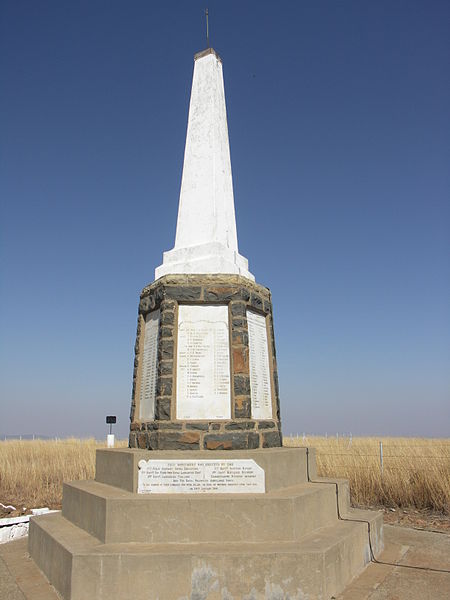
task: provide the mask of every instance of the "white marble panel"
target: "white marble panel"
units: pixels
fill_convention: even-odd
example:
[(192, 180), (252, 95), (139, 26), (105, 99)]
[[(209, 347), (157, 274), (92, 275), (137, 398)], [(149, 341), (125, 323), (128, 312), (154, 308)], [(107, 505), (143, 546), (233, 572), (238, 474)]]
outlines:
[(230, 364), (228, 316), (228, 306), (216, 306), (180, 305), (178, 313), (177, 374), (177, 419), (231, 419)]
[(145, 321), (144, 348), (141, 357), (142, 362), (140, 378), (139, 407), (139, 418), (143, 420), (149, 420), (154, 419), (155, 411), (156, 379), (157, 381), (157, 362), (158, 340), (160, 310), (156, 310), (147, 315)]
[(265, 470), (252, 459), (240, 459), (230, 460), (226, 459), (208, 460), (156, 460), (151, 459), (138, 461), (138, 493), (168, 494), (191, 493), (265, 493)]
[(271, 419), (273, 415), (272, 403), (271, 377), (270, 372), (266, 320), (264, 316), (247, 309), (247, 315), (249, 338), (250, 383), (251, 389), (251, 415), (253, 419)]

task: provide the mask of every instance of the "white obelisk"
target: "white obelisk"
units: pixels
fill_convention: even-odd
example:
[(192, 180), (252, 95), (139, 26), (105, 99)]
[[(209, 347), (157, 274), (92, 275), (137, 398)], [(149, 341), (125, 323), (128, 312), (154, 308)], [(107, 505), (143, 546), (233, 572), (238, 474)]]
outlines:
[(208, 49), (195, 55), (194, 68), (178, 215), (175, 244), (174, 249), (163, 253), (163, 264), (155, 269), (155, 279), (168, 274), (238, 274), (254, 280), (254, 276), (248, 271), (248, 261), (238, 251), (231, 167), (222, 65), (221, 59), (212, 48)]

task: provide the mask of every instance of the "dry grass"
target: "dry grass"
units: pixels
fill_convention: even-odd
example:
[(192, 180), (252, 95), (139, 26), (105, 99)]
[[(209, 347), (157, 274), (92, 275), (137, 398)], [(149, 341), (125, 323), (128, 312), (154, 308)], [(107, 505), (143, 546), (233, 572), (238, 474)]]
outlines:
[[(381, 475), (379, 456), (379, 438), (353, 438), (352, 443), (346, 438), (307, 437), (306, 439), (284, 437), (285, 446), (307, 445), (316, 448), (319, 475), (349, 478), (353, 504), (361, 506), (412, 507), (419, 509), (430, 509), (450, 515), (450, 440), (397, 438), (383, 438), (384, 469)], [(68, 439), (59, 441), (0, 441), (0, 502), (13, 505), (21, 509), (43, 506), (61, 508), (62, 481), (94, 478), (95, 449), (106, 446), (93, 440)], [(126, 440), (115, 444), (123, 447), (127, 445)]]
[[(41, 440), (31, 441), (0, 441), (0, 501), (4, 504), (11, 504), (22, 511), (23, 507), (29, 508), (46, 506), (50, 508), (61, 508), (62, 490), (62, 481), (67, 481), (93, 478), (95, 470), (95, 449), (107, 446), (106, 443), (100, 443), (93, 439), (82, 440), (78, 439), (45, 441)], [(127, 446), (127, 441), (118, 441), (115, 446)]]
[[(352, 438), (330, 438), (311, 436), (306, 438), (284, 437), (284, 446), (308, 446), (316, 448), (318, 472), (319, 476), (347, 478), (350, 484), (352, 503), (357, 506), (377, 506), (424, 509), (429, 509), (450, 515), (450, 439), (401, 438)], [(381, 439), (383, 446), (383, 473), (381, 472), (379, 443)]]

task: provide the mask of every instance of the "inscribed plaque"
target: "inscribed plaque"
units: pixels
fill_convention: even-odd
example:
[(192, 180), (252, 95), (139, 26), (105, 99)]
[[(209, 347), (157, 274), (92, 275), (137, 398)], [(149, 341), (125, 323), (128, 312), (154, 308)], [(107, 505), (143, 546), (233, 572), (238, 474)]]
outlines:
[(180, 305), (178, 315), (177, 372), (177, 419), (231, 419), (230, 362), (228, 318), (228, 306), (204, 306)]
[(251, 414), (253, 419), (271, 419), (273, 415), (272, 406), (272, 397), (268, 347), (266, 321), (265, 317), (253, 311), (247, 310), (247, 315), (249, 338), (249, 352), (250, 374), (251, 398)]
[(156, 310), (148, 314), (145, 320), (144, 347), (141, 357), (142, 362), (140, 379), (139, 412), (140, 419), (154, 419), (157, 370), (157, 361), (158, 339), (159, 321), (160, 311)]
[(265, 470), (252, 459), (218, 460), (150, 460), (140, 460), (138, 464), (138, 493), (172, 493), (176, 494), (183, 493), (265, 493)]

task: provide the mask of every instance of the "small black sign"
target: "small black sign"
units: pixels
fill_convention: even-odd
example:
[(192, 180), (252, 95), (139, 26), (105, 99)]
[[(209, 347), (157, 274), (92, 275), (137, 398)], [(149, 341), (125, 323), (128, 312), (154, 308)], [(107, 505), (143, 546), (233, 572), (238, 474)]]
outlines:
[(115, 424), (117, 419), (116, 416), (106, 416), (106, 423), (109, 424)]

